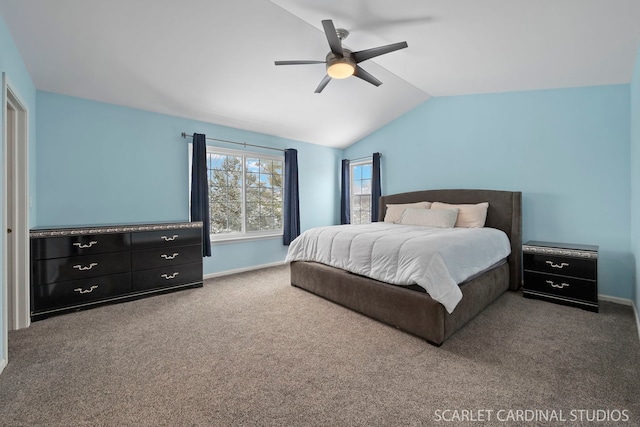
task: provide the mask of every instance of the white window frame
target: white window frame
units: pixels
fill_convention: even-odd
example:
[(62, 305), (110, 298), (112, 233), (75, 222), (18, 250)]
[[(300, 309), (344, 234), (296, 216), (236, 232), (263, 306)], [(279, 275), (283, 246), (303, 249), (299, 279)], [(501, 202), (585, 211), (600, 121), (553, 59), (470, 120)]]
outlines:
[[(284, 174), (284, 155), (275, 155), (251, 151), (237, 150), (207, 145), (207, 154), (217, 154), (242, 157), (243, 170), (242, 171), (242, 232), (234, 233), (216, 234), (210, 233), (210, 239), (212, 244), (223, 243), (229, 243), (241, 241), (257, 240), (277, 238), (282, 238), (284, 233), (283, 229), (278, 230), (258, 231), (246, 231), (246, 190), (245, 186), (246, 170), (246, 158), (257, 158), (265, 160), (273, 160), (282, 162), (283, 186), (282, 184), (283, 197), (282, 222), (284, 225), (284, 193), (285, 189)], [(193, 144), (189, 144), (189, 190), (191, 185), (191, 178)]]
[[(350, 197), (349, 204), (350, 202), (351, 223), (354, 224), (353, 217), (353, 213), (355, 212), (354, 195), (355, 197), (354, 186), (354, 168), (358, 166), (369, 165), (373, 166), (373, 160), (363, 160), (361, 161), (350, 162), (349, 178), (350, 182)], [(369, 208), (369, 221), (365, 223), (371, 223), (371, 205)], [(369, 194), (371, 200), (371, 185), (370, 188)], [(370, 180), (373, 181), (373, 175)], [(368, 193), (364, 193), (365, 195)]]

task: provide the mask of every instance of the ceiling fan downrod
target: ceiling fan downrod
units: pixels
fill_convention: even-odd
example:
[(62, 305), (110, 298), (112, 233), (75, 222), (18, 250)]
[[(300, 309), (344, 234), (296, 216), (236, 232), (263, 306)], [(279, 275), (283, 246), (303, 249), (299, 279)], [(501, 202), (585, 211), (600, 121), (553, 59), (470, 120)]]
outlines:
[(341, 28), (337, 28), (336, 31), (336, 33), (338, 37), (341, 41), (346, 39), (349, 35), (350, 34), (348, 30)]

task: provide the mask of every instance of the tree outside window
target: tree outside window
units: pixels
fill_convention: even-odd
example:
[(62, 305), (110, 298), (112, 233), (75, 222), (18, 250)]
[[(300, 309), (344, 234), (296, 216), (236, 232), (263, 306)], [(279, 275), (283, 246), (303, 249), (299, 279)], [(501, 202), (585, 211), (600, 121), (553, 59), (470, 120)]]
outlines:
[(207, 153), (210, 206), (211, 234), (220, 238), (282, 233), (283, 224), (283, 158), (252, 153), (234, 153), (219, 151), (210, 147)]

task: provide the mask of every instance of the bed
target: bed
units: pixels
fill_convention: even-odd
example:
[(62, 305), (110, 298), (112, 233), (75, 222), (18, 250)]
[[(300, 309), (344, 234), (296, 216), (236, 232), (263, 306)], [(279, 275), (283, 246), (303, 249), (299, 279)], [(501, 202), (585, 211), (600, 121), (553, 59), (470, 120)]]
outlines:
[(304, 261), (294, 261), (290, 263), (291, 285), (305, 290), (348, 308), (422, 338), (434, 345), (439, 346), (449, 337), (508, 290), (516, 291), (521, 287), (522, 273), (521, 192), (489, 190), (447, 189), (418, 191), (382, 196), (379, 200), (380, 219), (384, 219), (387, 205), (411, 203), (426, 201), (456, 204), (473, 204), (489, 202), (485, 226), (503, 231), (508, 237), (511, 251), (506, 261), (459, 285), (463, 297), (450, 314), (440, 302), (435, 301), (429, 294), (414, 287), (398, 286), (316, 262)]

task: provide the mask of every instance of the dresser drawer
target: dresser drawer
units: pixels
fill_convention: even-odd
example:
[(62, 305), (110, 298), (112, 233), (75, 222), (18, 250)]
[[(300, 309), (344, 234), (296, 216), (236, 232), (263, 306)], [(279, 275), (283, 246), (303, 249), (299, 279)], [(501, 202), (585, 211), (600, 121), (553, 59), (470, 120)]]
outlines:
[(192, 245), (190, 246), (177, 246), (162, 248), (157, 248), (133, 251), (132, 256), (132, 270), (140, 270), (175, 265), (202, 262), (202, 247), (199, 245)]
[(113, 234), (83, 235), (41, 238), (31, 239), (31, 259), (36, 260), (105, 253), (123, 251), (129, 250), (130, 244), (130, 233), (117, 233)]
[(60, 258), (36, 261), (32, 263), (32, 281), (37, 285), (101, 276), (127, 272), (131, 269), (131, 252), (115, 252), (110, 253), (64, 258)]
[(132, 233), (132, 248), (135, 250), (153, 248), (159, 248), (173, 246), (196, 245), (201, 244), (201, 228), (185, 228), (181, 229), (174, 229), (158, 231)]
[(585, 280), (568, 277), (524, 271), (524, 281), (525, 285), (524, 292), (531, 291), (544, 293), (549, 295), (597, 303), (597, 282), (589, 280)]
[(131, 286), (131, 278), (130, 273), (124, 273), (115, 275), (95, 277), (87, 279), (70, 281), (33, 286), (33, 311), (40, 311), (68, 306), (80, 305), (105, 299), (125, 293), (130, 292)]
[(136, 271), (132, 272), (133, 291), (137, 291), (148, 290), (156, 288), (176, 286), (177, 285), (193, 283), (201, 283), (203, 279), (202, 262), (197, 263), (178, 265), (147, 270)]
[(594, 259), (584, 259), (568, 257), (539, 254), (524, 253), (523, 256), (524, 269), (534, 271), (566, 276), (595, 280), (597, 277), (597, 261)]

